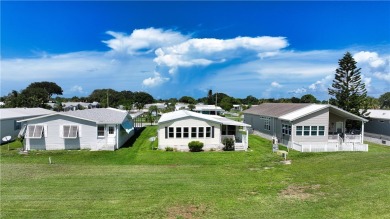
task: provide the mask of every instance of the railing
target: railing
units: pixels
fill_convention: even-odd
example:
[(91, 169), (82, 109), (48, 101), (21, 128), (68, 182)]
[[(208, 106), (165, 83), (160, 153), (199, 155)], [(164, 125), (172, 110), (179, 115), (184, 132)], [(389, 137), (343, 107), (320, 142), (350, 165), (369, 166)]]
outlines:
[(349, 142), (353, 143), (351, 142), (356, 143), (360, 143), (361, 141), (361, 135), (353, 135), (345, 134), (344, 138), (344, 142), (349, 143)]
[(340, 137), (339, 134), (335, 134), (337, 135), (328, 135), (328, 141), (333, 142), (338, 142)]
[(303, 152), (326, 152), (347, 151), (368, 151), (368, 145), (366, 144), (355, 143), (351, 142), (347, 143), (329, 142), (325, 143), (321, 142), (310, 142), (303, 143), (293, 142), (292, 147), (292, 149)]

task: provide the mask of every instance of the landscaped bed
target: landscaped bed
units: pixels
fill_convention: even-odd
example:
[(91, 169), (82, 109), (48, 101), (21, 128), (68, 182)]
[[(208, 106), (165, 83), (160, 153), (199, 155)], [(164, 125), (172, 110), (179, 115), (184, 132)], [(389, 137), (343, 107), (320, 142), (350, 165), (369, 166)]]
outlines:
[(148, 127), (133, 141), (128, 143), (127, 147), (114, 151), (33, 151), (26, 155), (19, 154), (17, 148), (21, 147), (20, 142), (11, 143), (9, 152), (7, 145), (1, 145), (1, 218), (8, 218), (389, 218), (390, 189), (390, 148), (371, 144), (368, 152), (310, 153), (289, 152), (288, 159), (293, 160), (291, 165), (280, 164), (282, 158), (273, 153), (270, 141), (254, 136), (249, 137), (250, 150), (246, 152), (171, 152), (152, 150), (157, 147), (157, 142), (148, 141), (150, 137), (156, 136), (156, 127)]

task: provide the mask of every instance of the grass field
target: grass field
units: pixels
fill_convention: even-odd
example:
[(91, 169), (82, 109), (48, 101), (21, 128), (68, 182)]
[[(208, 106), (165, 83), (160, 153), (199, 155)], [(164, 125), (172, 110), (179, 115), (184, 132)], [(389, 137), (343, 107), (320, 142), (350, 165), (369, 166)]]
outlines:
[[(156, 135), (156, 127), (147, 127), (133, 142), (129, 142), (129, 146), (113, 152), (69, 151), (37, 151), (24, 155), (19, 155), (17, 149), (22, 145), (18, 142), (11, 143), (9, 151), (7, 145), (1, 146), (1, 218), (8, 218), (390, 218), (390, 147), (369, 144), (369, 152), (309, 153), (290, 152), (291, 165), (284, 165), (279, 162), (281, 158), (271, 152), (270, 142), (256, 136), (249, 136), (250, 152), (169, 152), (153, 150), (157, 142), (149, 142), (148, 138)], [(54, 164), (48, 164), (49, 156)]]

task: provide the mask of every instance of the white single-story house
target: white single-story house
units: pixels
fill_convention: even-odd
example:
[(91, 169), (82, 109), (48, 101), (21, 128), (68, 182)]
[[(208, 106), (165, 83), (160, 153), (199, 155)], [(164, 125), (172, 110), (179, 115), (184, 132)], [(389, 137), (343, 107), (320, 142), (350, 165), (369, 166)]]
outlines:
[(385, 110), (369, 109), (367, 111), (369, 119), (365, 126), (365, 136), (366, 140), (372, 142), (386, 145), (390, 145), (390, 110)]
[[(13, 141), (18, 135), (21, 129), (21, 123), (17, 122), (19, 120), (26, 119), (39, 116), (55, 113), (52, 111), (41, 108), (1, 108), (0, 111), (0, 137), (1, 139), (6, 136), (10, 136)], [(5, 143), (2, 140), (1, 143)]]
[(248, 132), (247, 127), (250, 127), (250, 125), (232, 120), (216, 115), (207, 115), (185, 110), (176, 111), (167, 113), (162, 115), (158, 123), (158, 148), (163, 150), (168, 147), (170, 147), (182, 151), (188, 151), (188, 143), (192, 141), (199, 141), (204, 143), (203, 150), (217, 149), (218, 150), (223, 148), (222, 140), (225, 138), (233, 138), (235, 141), (235, 150), (247, 150), (248, 146)]
[[(263, 137), (270, 139), (277, 138), (279, 143), (285, 145), (290, 148), (303, 152), (343, 151), (368, 151), (368, 145), (363, 143), (364, 133), (364, 124), (367, 120), (353, 114), (331, 105), (321, 104), (307, 104), (285, 103), (264, 103), (244, 111), (244, 122), (251, 125), (255, 132)], [(361, 122), (362, 126), (361, 130), (359, 134), (350, 134), (346, 133), (346, 120), (353, 120)]]
[(59, 150), (78, 149), (101, 150), (114, 150), (119, 148), (134, 135), (134, 129), (133, 120), (127, 111), (110, 108), (98, 108), (91, 109), (63, 112), (48, 115), (29, 119), (21, 120), (25, 128), (24, 150)]
[(220, 115), (224, 113), (225, 112), (221, 107), (214, 105), (209, 105), (197, 104), (196, 106), (195, 104), (195, 109), (192, 111), (197, 112), (202, 114), (211, 115)]
[[(83, 109), (89, 109), (100, 108), (100, 104), (97, 102), (87, 103), (89, 102), (65, 102), (61, 103), (64, 111), (73, 111)], [(45, 103), (53, 108), (55, 108), (55, 107), (57, 103), (53, 102)]]

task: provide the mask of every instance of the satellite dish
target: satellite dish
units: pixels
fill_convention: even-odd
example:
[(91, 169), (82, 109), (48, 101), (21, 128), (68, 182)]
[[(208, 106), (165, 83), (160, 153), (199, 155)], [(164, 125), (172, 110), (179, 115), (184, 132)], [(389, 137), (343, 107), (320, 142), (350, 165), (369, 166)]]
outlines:
[(11, 136), (6, 136), (2, 138), (2, 141), (7, 142), (11, 140)]

